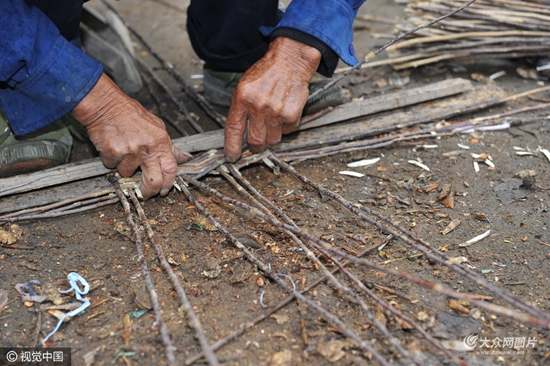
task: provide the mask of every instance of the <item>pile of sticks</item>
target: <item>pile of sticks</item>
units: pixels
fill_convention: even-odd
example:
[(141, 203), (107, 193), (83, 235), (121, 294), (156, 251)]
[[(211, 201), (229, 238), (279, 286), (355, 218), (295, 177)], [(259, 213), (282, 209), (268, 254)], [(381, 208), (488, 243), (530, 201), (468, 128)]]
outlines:
[[(413, 68), (446, 60), (483, 60), (499, 58), (518, 58), (544, 56), (550, 54), (550, 3), (533, 0), (478, 0), (452, 17), (440, 21), (437, 27), (426, 28), (413, 33), (412, 38), (388, 48), (388, 59), (367, 64), (366, 66), (390, 65), (397, 70)], [(398, 26), (398, 33), (438, 16), (467, 3), (467, 0), (435, 0), (423, 1), (411, 0), (405, 10), (407, 14), (406, 20)]]

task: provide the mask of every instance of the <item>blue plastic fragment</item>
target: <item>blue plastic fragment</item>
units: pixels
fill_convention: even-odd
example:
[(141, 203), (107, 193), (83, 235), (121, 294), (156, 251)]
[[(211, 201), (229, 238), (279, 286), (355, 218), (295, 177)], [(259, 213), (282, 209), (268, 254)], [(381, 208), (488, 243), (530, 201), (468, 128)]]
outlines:
[[(84, 303), (78, 308), (73, 310), (66, 314), (60, 319), (55, 328), (51, 333), (46, 336), (42, 342), (42, 345), (45, 345), (45, 343), (52, 335), (56, 333), (63, 321), (67, 317), (72, 317), (79, 314), (88, 307), (90, 306), (90, 301), (82, 297), (82, 295), (86, 295), (89, 291), (90, 287), (86, 280), (77, 273), (71, 271), (67, 277), (69, 282), (72, 287), (67, 290), (62, 290), (58, 288), (58, 291), (63, 294), (68, 293), (74, 290), (77, 300)], [(78, 281), (84, 287), (81, 290), (77, 283)]]

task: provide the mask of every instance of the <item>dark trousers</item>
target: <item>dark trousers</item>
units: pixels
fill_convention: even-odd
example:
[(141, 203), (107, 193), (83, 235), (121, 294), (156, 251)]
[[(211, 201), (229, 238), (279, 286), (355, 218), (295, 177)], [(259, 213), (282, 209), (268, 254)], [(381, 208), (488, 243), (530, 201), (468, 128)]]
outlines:
[[(192, 0), (188, 10), (187, 30), (194, 50), (201, 59), (219, 68), (230, 71), (244, 72), (264, 55), (267, 51), (270, 40), (262, 35), (259, 30), (259, 26), (275, 26), (282, 16), (282, 12), (278, 10), (278, 0)], [(28, 5), (35, 6), (48, 16), (67, 40), (74, 41), (78, 36), (83, 2), (87, 0), (24, 0)]]
[(270, 40), (262, 35), (259, 30), (259, 26), (275, 26), (282, 16), (282, 12), (278, 10), (278, 0), (192, 0), (188, 9), (187, 29), (192, 46), (198, 56), (203, 60), (216, 67), (229, 71), (244, 72), (264, 55), (267, 51)]

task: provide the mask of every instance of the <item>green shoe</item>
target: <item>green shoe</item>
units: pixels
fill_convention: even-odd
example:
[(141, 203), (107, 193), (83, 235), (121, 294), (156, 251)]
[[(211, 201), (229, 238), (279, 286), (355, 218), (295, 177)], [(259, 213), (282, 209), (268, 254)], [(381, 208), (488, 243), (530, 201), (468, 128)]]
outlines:
[(210, 103), (224, 107), (230, 107), (232, 96), (240, 79), (244, 73), (230, 72), (218, 69), (206, 63), (203, 70), (204, 79), (203, 77), (204, 96)]
[[(203, 70), (203, 79), (204, 97), (213, 104), (225, 107), (229, 107), (231, 103), (232, 95), (243, 73), (229, 72), (218, 69), (206, 63)], [(330, 106), (335, 106), (344, 103), (347, 98), (344, 91), (340, 85), (334, 85), (316, 96), (307, 102), (304, 108), (303, 115), (310, 115)], [(318, 80), (310, 83), (309, 90), (310, 94), (326, 85), (331, 80)]]
[(0, 112), (0, 178), (41, 170), (63, 164), (67, 162), (70, 154), (73, 140), (71, 133), (70, 125), (76, 122), (71, 116), (66, 116), (52, 124), (36, 132), (20, 137), (16, 137), (12, 132), (3, 113)]

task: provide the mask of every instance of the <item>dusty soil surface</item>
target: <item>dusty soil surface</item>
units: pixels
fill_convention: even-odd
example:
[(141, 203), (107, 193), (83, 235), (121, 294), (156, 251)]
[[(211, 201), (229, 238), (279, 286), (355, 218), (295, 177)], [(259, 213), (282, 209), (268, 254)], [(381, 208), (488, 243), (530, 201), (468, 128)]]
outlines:
[[(497, 132), (479, 132), (438, 139), (429, 139), (372, 151), (344, 154), (294, 164), (297, 171), (354, 203), (359, 202), (397, 222), (438, 249), (444, 247), (450, 257), (466, 257), (466, 264), (488, 281), (520, 297), (549, 314), (550, 240), (548, 210), (548, 160), (537, 148), (550, 148), (549, 125), (541, 112), (539, 121)], [(78, 272), (90, 282), (92, 307), (62, 326), (50, 342), (52, 346), (72, 348), (73, 365), (85, 365), (84, 355), (95, 352), (93, 365), (123, 364), (144, 365), (167, 364), (152, 309), (142, 314), (134, 312), (150, 308), (133, 241), (129, 237), (125, 217), (119, 204), (81, 214), (19, 223), (24, 233), (19, 242), (32, 246), (32, 250), (0, 248), (0, 289), (8, 294), (8, 305), (0, 314), (0, 346), (29, 346), (41, 341), (53, 328), (58, 320), (44, 310), (38, 318), (39, 304), (24, 304), (13, 286), (36, 278), (43, 285), (34, 289), (39, 293), (53, 294), (58, 286), (65, 287), (68, 272)], [(184, 195), (174, 190), (166, 198), (155, 197), (142, 205), (212, 344), (276, 305), (288, 294), (248, 261), (213, 228)], [(464, 304), (469, 314), (451, 309), (448, 298), (399, 278), (358, 266), (349, 266), (350, 270), (375, 292), (440, 340), (458, 340), (475, 333), (481, 339), (524, 339), (529, 346), (477, 348), (472, 352), (454, 352), (472, 365), (539, 365), (550, 363), (549, 330)], [(342, 335), (342, 331), (302, 304), (295, 300), (218, 351), (217, 356), (226, 365), (357, 365), (370, 364), (356, 344)], [(278, 205), (303, 229), (352, 254), (386, 241), (388, 235), (287, 173), (276, 175), (264, 165), (255, 165), (243, 170), (243, 175), (265, 196)], [(197, 190), (191, 192), (235, 236), (241, 238), (256, 255), (271, 266), (274, 271), (291, 277), (300, 290), (323, 275), (290, 238), (260, 219)], [(160, 2), (143, 0), (130, 4), (122, 2), (117, 5), (130, 22), (143, 31), (164, 56), (188, 75), (201, 73), (200, 65), (184, 39), (184, 1)], [(390, 239), (384, 248), (371, 251), (364, 258), (462, 292), (491, 295), (490, 303), (512, 307), (504, 301), (442, 265), (432, 262), (399, 240)], [(410, 364), (391, 346), (389, 339), (376, 330), (358, 305), (325, 282), (306, 295), (336, 315), (393, 364)], [(155, 256), (153, 248), (147, 243), (145, 252), (180, 365), (201, 349), (172, 287)], [(457, 76), (468, 78), (473, 71), (489, 75), (504, 69), (507, 75), (494, 81), (511, 94), (537, 87), (537, 81), (520, 79), (514, 71), (517, 63), (461, 66), (446, 64), (412, 71), (410, 87)], [(365, 296), (365, 300), (392, 334), (425, 365), (452, 364), (437, 350), (416, 331), (407, 329), (393, 316)], [(384, 94), (392, 90), (373, 81), (390, 77), (392, 70), (382, 68), (358, 73), (365, 80), (349, 88), (355, 96)], [(371, 29), (356, 31), (357, 47), (366, 54), (374, 42), (370, 33), (391, 33), (392, 25), (361, 21)], [(362, 12), (390, 19), (401, 15), (402, 6), (374, 0), (362, 7)], [(367, 174), (361, 179), (338, 174), (351, 162), (380, 156), (378, 164), (354, 170)], [(206, 177), (203, 181), (228, 196), (241, 198), (230, 185), (218, 177)], [(482, 163), (476, 174), (471, 153), (491, 155), (494, 168)], [(526, 98), (483, 113), (489, 114), (536, 103)], [(446, 184), (454, 194), (453, 209), (438, 197)], [(490, 236), (466, 248), (457, 245), (491, 229)], [(124, 330), (123, 317), (132, 313), (131, 333)], [(407, 162), (420, 159), (430, 172)], [(534, 154), (518, 156), (514, 146)], [(443, 234), (450, 223), (459, 223), (453, 231)], [(516, 177), (522, 171), (534, 171), (536, 175)], [(320, 259), (331, 269), (335, 268), (325, 257)], [(63, 302), (73, 302), (75, 297), (65, 296)], [(470, 146), (470, 150), (459, 149), (458, 144)], [(125, 358), (114, 359), (122, 352), (127, 352)], [(345, 276), (336, 276), (346, 284)], [(283, 355), (291, 355), (286, 363)]]

